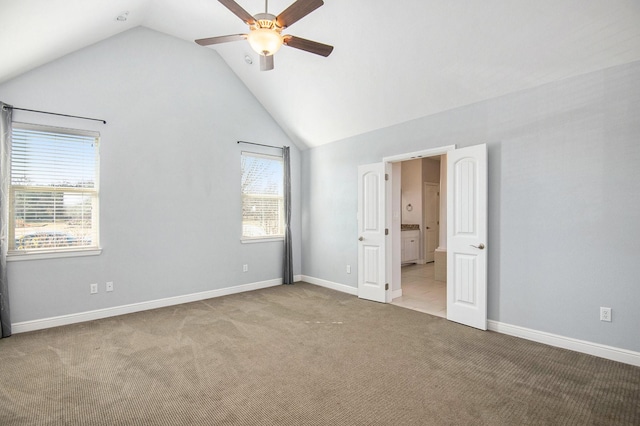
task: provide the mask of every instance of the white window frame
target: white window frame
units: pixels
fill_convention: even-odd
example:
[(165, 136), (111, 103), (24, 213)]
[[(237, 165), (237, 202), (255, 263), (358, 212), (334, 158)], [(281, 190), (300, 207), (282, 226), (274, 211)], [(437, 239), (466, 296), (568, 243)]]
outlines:
[[(244, 204), (244, 199), (252, 195), (245, 194), (241, 186), (241, 243), (251, 243), (277, 241), (282, 241), (284, 238), (284, 194), (275, 196), (271, 194), (254, 194), (255, 196), (270, 197), (276, 198), (280, 200), (279, 205), (279, 210), (280, 226), (281, 233), (262, 236), (245, 236), (244, 234), (245, 224), (244, 215), (242, 211)], [(241, 151), (241, 164), (244, 156), (258, 158), (262, 158), (274, 161), (278, 161), (282, 167), (281, 172), (281, 177), (284, 181), (284, 161), (282, 156), (265, 154), (248, 151)], [(241, 168), (241, 179), (243, 172)]]
[(24, 190), (38, 192), (52, 192), (51, 188), (34, 185), (13, 185), (9, 175), (9, 248), (7, 257), (8, 261), (32, 260), (54, 258), (99, 255), (102, 251), (99, 244), (99, 207), (100, 145), (100, 132), (92, 131), (57, 127), (53, 126), (14, 122), (12, 125), (13, 129), (38, 131), (63, 135), (86, 136), (95, 138), (95, 175), (93, 188), (83, 188), (65, 187), (55, 188), (54, 192), (91, 194), (92, 206), (92, 242), (91, 246), (73, 247), (57, 247), (44, 249), (27, 250), (19, 250), (15, 249), (16, 219), (14, 202), (16, 190)]

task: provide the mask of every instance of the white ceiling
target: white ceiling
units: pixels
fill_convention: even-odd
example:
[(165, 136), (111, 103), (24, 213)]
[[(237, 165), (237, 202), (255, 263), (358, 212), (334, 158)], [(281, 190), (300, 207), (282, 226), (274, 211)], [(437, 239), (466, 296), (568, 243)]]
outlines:
[[(260, 73), (258, 58), (244, 40), (213, 47), (300, 148), (312, 147), (479, 101), (604, 68), (640, 60), (640, 0), (326, 0), (324, 5), (283, 32), (335, 46), (333, 53), (326, 58), (284, 46), (275, 56), (275, 70)], [(248, 32), (245, 24), (216, 0), (0, 0), (0, 82), (86, 46), (136, 26), (140, 25), (190, 41), (199, 38)], [(264, 11), (264, 0), (236, 0), (250, 15)], [(293, 0), (270, 0), (269, 12), (277, 14), (288, 6)], [(123, 23), (115, 19), (122, 11), (129, 11), (129, 19)], [(253, 56), (253, 65), (245, 64), (244, 56)]]

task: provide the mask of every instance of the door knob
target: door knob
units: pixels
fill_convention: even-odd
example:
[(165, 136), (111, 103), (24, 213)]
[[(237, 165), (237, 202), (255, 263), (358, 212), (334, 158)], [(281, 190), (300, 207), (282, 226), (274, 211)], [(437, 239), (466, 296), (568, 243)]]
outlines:
[(365, 240), (364, 239), (361, 235), (358, 240), (361, 241)]
[(482, 243), (481, 242), (478, 246), (472, 245), (470, 245), (470, 246), (481, 250), (485, 248), (485, 245)]

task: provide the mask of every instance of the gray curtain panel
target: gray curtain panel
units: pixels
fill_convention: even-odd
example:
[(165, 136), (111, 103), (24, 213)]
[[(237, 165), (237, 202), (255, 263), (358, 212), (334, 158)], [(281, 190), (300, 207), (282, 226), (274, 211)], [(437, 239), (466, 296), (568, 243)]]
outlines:
[(3, 338), (11, 335), (11, 327), (9, 305), (8, 284), (7, 277), (6, 262), (8, 246), (8, 227), (9, 211), (8, 207), (9, 189), (9, 174), (11, 138), (12, 109), (10, 105), (0, 102), (0, 317), (1, 335)]
[(291, 222), (291, 193), (290, 170), (290, 148), (287, 146), (283, 147), (284, 185), (284, 204), (285, 226), (283, 258), (283, 284), (293, 284), (294, 281), (293, 276), (292, 249), (292, 242), (290, 222)]

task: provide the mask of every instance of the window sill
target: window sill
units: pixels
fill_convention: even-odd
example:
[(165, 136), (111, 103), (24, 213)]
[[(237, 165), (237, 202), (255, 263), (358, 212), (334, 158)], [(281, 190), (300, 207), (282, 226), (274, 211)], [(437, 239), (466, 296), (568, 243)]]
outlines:
[(19, 261), (38, 260), (60, 258), (90, 256), (96, 256), (101, 254), (102, 250), (100, 247), (96, 249), (90, 249), (67, 251), (41, 252), (8, 253), (7, 257), (7, 261)]
[(271, 242), (284, 241), (284, 237), (280, 236), (282, 237), (277, 237), (255, 238), (245, 238), (241, 239), (241, 243), (244, 244), (262, 243), (267, 242)]

